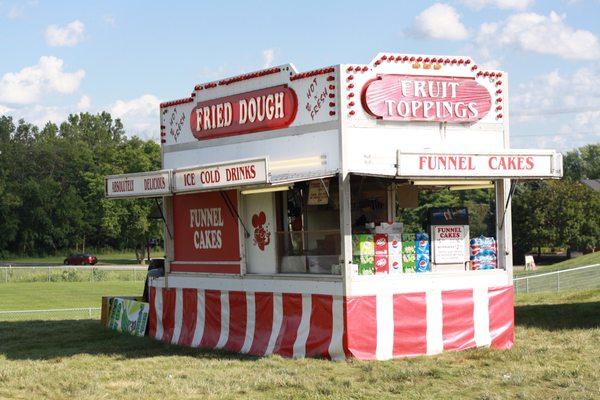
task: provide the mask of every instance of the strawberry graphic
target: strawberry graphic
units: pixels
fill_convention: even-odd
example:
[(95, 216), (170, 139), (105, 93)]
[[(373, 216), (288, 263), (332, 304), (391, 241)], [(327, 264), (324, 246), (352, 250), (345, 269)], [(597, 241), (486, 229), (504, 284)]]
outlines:
[(261, 212), (252, 216), (252, 224), (254, 228), (254, 242), (262, 252), (265, 248), (270, 242), (271, 232), (264, 226), (266, 222), (266, 217), (265, 213), (261, 211)]

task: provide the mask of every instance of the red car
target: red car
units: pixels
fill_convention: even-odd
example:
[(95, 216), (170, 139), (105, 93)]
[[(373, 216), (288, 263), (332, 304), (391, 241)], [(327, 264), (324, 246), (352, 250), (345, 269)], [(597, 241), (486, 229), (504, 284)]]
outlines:
[(64, 261), (64, 265), (94, 265), (98, 262), (98, 258), (88, 253), (83, 254), (73, 254), (67, 257)]

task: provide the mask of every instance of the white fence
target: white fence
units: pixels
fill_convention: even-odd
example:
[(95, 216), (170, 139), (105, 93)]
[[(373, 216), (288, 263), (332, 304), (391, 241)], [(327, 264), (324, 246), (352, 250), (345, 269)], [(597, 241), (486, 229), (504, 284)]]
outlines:
[(6, 310), (0, 311), (0, 321), (12, 321), (35, 320), (69, 319), (98, 319), (100, 315), (100, 308), (94, 307), (84, 307), (82, 308), (45, 309), (37, 310)]
[(4, 283), (29, 282), (90, 282), (113, 281), (141, 281), (145, 280), (147, 269), (145, 266), (0, 266), (0, 285)]
[(514, 278), (513, 281), (515, 293), (532, 293), (553, 291), (556, 292), (568, 290), (576, 290), (595, 289), (600, 288), (600, 263), (592, 265), (557, 271)]

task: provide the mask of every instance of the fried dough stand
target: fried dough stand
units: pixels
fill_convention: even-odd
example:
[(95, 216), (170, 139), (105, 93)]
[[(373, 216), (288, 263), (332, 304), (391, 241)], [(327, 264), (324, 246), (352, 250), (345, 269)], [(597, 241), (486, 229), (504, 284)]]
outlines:
[[(507, 73), (481, 70), (470, 58), (382, 53), (368, 64), (341, 64), (300, 74), (289, 64), (196, 86), (189, 97), (161, 104), (160, 111), (163, 170), (106, 177), (106, 195), (110, 198), (161, 197), (165, 219), (166, 275), (150, 281), (150, 335), (163, 342), (264, 356), (387, 359), (478, 347), (511, 348), (514, 341), (510, 195), (517, 180), (560, 178), (563, 160), (558, 152), (509, 148)], [(461, 209), (432, 209), (422, 231), (409, 233), (399, 221), (398, 209), (417, 206), (420, 190), (494, 188), (495, 197), (494, 237), (470, 238), (467, 210)]]

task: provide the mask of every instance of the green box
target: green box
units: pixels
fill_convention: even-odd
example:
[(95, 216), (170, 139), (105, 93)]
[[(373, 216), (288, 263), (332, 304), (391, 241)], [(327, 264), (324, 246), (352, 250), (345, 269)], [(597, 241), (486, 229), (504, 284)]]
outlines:
[(403, 272), (415, 272), (416, 268), (416, 254), (412, 253), (414, 254), (402, 254), (402, 262)]
[(357, 235), (352, 235), (353, 255), (360, 256), (364, 256), (368, 255), (370, 256), (374, 255), (374, 235), (370, 234), (355, 234)]
[(364, 256), (360, 256), (358, 260), (358, 269), (359, 275), (373, 275), (374, 273), (374, 256), (370, 255), (366, 255)]
[(402, 244), (402, 253), (405, 254), (415, 254), (416, 252), (416, 242), (414, 241), (403, 241)]

